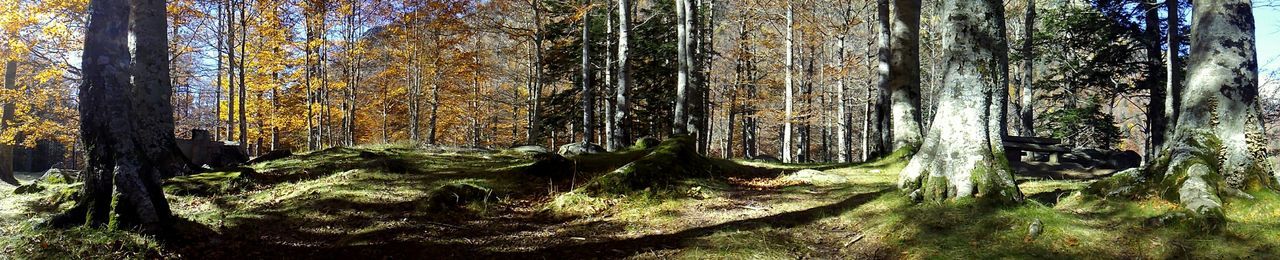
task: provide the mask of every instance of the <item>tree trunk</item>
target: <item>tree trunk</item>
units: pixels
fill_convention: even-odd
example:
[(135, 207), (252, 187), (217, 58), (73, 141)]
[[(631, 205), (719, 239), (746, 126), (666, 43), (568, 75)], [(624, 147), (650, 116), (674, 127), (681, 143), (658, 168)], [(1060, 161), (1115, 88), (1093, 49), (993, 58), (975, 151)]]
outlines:
[[(583, 123), (583, 144), (590, 143), (595, 135), (594, 123), (595, 121), (595, 109), (593, 105), (595, 98), (593, 93), (592, 74), (590, 59), (591, 54), (590, 49), (591, 42), (590, 35), (590, 17), (589, 13), (583, 16), (581, 38), (582, 42), (581, 59), (582, 95)], [(591, 0), (582, 1), (587, 9), (591, 9)]]
[(1035, 0), (1027, 0), (1027, 10), (1024, 19), (1023, 50), (1023, 58), (1021, 71), (1023, 75), (1020, 87), (1020, 100), (1018, 109), (1018, 113), (1021, 135), (1026, 136), (1035, 136), (1034, 125), (1034, 110), (1035, 106), (1034, 81), (1034, 67), (1035, 55), (1033, 45), (1033, 37), (1035, 28), (1036, 12)]
[[(14, 171), (13, 162), (14, 156), (13, 152), (14, 144), (6, 144), (0, 143), (0, 181), (16, 186), (20, 186), (20, 184), (14, 176)], [(4, 89), (10, 91), (16, 90), (15, 82), (16, 80), (16, 72), (17, 62), (13, 60), (9, 60), (5, 62), (4, 83)], [(0, 130), (10, 130), (9, 124), (14, 120), (14, 106), (11, 101), (3, 104), (2, 115), (0, 115)]]
[[(241, 57), (238, 65), (240, 69), (239, 80), (239, 96), (238, 111), (239, 115), (238, 136), (238, 141), (241, 146), (241, 150), (248, 151), (247, 134), (247, 119), (246, 115), (247, 91), (247, 85), (245, 81), (246, 70), (245, 65), (247, 58), (247, 50), (246, 52), (248, 34), (246, 14), (248, 5), (244, 0), (240, 0), (240, 14), (241, 35), (240, 39)], [(168, 100), (166, 97), (166, 104)], [(167, 53), (161, 55), (167, 55)], [(163, 13), (162, 9), (160, 12)]]
[(872, 108), (870, 112), (871, 124), (869, 129), (870, 139), (870, 144), (868, 148), (868, 158), (876, 158), (886, 155), (892, 147), (893, 130), (891, 125), (890, 92), (890, 84), (892, 75), (891, 66), (891, 29), (888, 0), (877, 0), (877, 15), (878, 19), (877, 34), (877, 58), (878, 64), (877, 68), (878, 80)]
[(793, 162), (792, 153), (792, 124), (794, 91), (793, 86), (793, 78), (792, 74), (793, 68), (793, 52), (794, 48), (793, 35), (794, 26), (793, 7), (791, 0), (787, 0), (786, 13), (786, 27), (785, 42), (784, 46), (785, 50), (785, 76), (784, 78), (785, 92), (784, 127), (782, 135), (782, 146), (780, 149), (782, 153), (782, 160), (788, 163)]
[(1162, 147), (1166, 138), (1167, 120), (1165, 112), (1166, 86), (1159, 84), (1161, 62), (1160, 25), (1157, 6), (1152, 2), (1142, 1), (1141, 8), (1145, 9), (1145, 28), (1144, 35), (1146, 46), (1146, 57), (1149, 70), (1143, 83), (1148, 90), (1150, 97), (1147, 112), (1148, 134), (1149, 141), (1147, 146), (1146, 157), (1150, 160), (1159, 156), (1159, 151), (1158, 147)]
[(689, 109), (690, 81), (690, 67), (689, 58), (691, 50), (689, 49), (690, 33), (689, 23), (691, 15), (689, 11), (689, 0), (675, 0), (675, 6), (677, 17), (677, 58), (678, 64), (676, 94), (676, 98), (674, 106), (673, 133), (679, 135), (688, 133), (687, 124), (689, 120), (688, 107)]
[(615, 10), (612, 8), (614, 4), (614, 0), (607, 0), (605, 8), (606, 33), (605, 35), (606, 47), (604, 51), (605, 61), (604, 82), (606, 91), (601, 95), (605, 105), (604, 110), (604, 147), (610, 151), (616, 151), (613, 135), (616, 128), (615, 121), (615, 115), (616, 99), (612, 97), (616, 95), (616, 86), (613, 80), (613, 72), (616, 68), (614, 63), (613, 54), (615, 41), (612, 35), (614, 31), (613, 15)]
[(1183, 90), (1182, 59), (1178, 56), (1180, 48), (1181, 38), (1180, 23), (1181, 21), (1179, 0), (1166, 0), (1167, 16), (1168, 25), (1167, 28), (1167, 47), (1169, 54), (1165, 57), (1168, 59), (1167, 66), (1167, 87), (1165, 91), (1164, 119), (1166, 120), (1166, 129), (1165, 136), (1167, 137), (1170, 131), (1176, 128), (1178, 123), (1181, 111), (1182, 101), (1179, 97), (1182, 95)]
[(531, 109), (529, 110), (530, 120), (528, 136), (528, 143), (532, 145), (540, 145), (544, 144), (543, 129), (543, 125), (541, 117), (541, 102), (540, 98), (542, 89), (542, 70), (543, 42), (544, 40), (543, 29), (540, 0), (533, 0), (532, 6), (534, 14), (535, 31), (534, 38), (534, 74), (532, 88), (530, 95)]
[(195, 168), (179, 149), (175, 140), (173, 110), (171, 103), (172, 87), (170, 81), (168, 25), (166, 9), (167, 0), (133, 0), (134, 12), (132, 17), (135, 36), (134, 83), (131, 90), (134, 100), (133, 113), (140, 124), (153, 127), (139, 128), (139, 147), (148, 159), (157, 166), (169, 167), (161, 169), (165, 177), (189, 174)]
[(111, 223), (122, 227), (137, 227), (145, 234), (166, 235), (172, 214), (160, 186), (161, 168), (149, 161), (144, 151), (138, 149), (138, 142), (151, 136), (135, 135), (139, 130), (166, 126), (150, 125), (160, 121), (141, 121), (134, 118), (134, 101), (129, 89), (130, 55), (128, 49), (129, 3), (125, 0), (93, 0), (89, 7), (90, 13), (82, 59), (84, 80), (79, 89), (81, 124), (80, 132), (88, 152), (89, 163), (82, 176), (84, 183), (81, 198), (73, 208), (53, 218), (51, 224), (58, 226), (88, 225), (98, 227)]
[(226, 140), (235, 140), (236, 110), (236, 102), (237, 98), (236, 85), (236, 66), (237, 64), (235, 56), (236, 50), (235, 10), (234, 6), (235, 0), (227, 0), (226, 7), (227, 16), (226, 18), (227, 30), (228, 72), (228, 89), (227, 96), (228, 100), (227, 109), (227, 123), (225, 131), (226, 135)]
[(920, 89), (921, 85), (920, 74), (920, 60), (919, 41), (921, 0), (895, 0), (893, 23), (891, 32), (889, 89), (891, 97), (891, 122), (892, 150), (907, 148), (913, 150), (919, 147), (922, 138), (922, 131), (920, 109)]
[(1002, 138), (994, 118), (998, 118), (994, 92), (1000, 89), (1002, 62), (1001, 56), (1006, 54), (1000, 46), (1005, 46), (1002, 27), (1003, 6), (1000, 0), (947, 0), (943, 2), (944, 20), (950, 21), (943, 30), (942, 42), (945, 65), (944, 83), (938, 95), (938, 108), (933, 125), (929, 130), (919, 151), (902, 172), (899, 181), (899, 187), (913, 196), (928, 201), (942, 201), (955, 198), (974, 198), (993, 201), (1021, 201), (1022, 195), (1015, 184), (1001, 145)]
[(1158, 191), (1178, 191), (1162, 193), (1178, 201), (1182, 206), (1205, 217), (1222, 219), (1222, 196), (1243, 191), (1280, 189), (1280, 173), (1275, 173), (1267, 161), (1265, 133), (1258, 95), (1258, 67), (1255, 42), (1255, 27), (1251, 4), (1249, 0), (1194, 1), (1191, 40), (1191, 55), (1188, 63), (1189, 79), (1185, 91), (1178, 97), (1185, 106), (1180, 108), (1177, 127), (1165, 148), (1168, 154), (1154, 168), (1153, 174), (1161, 174)]
[(630, 142), (629, 129), (629, 94), (630, 82), (629, 59), (628, 51), (631, 13), (629, 12), (630, 0), (618, 0), (618, 14), (617, 65), (617, 75), (615, 113), (612, 118), (615, 129), (610, 137), (612, 140), (612, 147), (609, 148), (614, 151), (623, 149)]

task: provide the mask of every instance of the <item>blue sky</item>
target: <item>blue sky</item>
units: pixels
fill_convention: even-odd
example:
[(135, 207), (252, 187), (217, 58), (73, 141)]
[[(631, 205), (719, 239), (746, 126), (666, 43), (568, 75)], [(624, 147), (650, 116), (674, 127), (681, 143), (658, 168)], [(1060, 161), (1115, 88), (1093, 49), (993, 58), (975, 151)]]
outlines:
[[(1280, 95), (1280, 84), (1270, 79), (1269, 74), (1272, 72), (1280, 71), (1280, 8), (1272, 7), (1260, 7), (1254, 9), (1258, 58), (1260, 66), (1259, 70), (1262, 78), (1259, 80), (1264, 84), (1260, 92), (1264, 95)], [(1266, 82), (1273, 82), (1268, 86)]]

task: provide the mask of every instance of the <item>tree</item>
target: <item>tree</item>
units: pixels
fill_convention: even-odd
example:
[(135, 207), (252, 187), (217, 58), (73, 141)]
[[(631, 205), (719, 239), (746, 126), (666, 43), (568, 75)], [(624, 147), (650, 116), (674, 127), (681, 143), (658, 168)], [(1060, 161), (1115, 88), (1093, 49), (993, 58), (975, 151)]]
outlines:
[(591, 43), (590, 36), (590, 11), (592, 8), (590, 0), (583, 0), (586, 15), (583, 16), (582, 21), (581, 43), (582, 42), (581, 64), (583, 127), (583, 144), (591, 143), (591, 139), (595, 137), (594, 125), (595, 121), (595, 109), (593, 105), (595, 100), (593, 92), (592, 78), (593, 77), (590, 60), (591, 55), (590, 48)]
[(890, 108), (890, 98), (891, 62), (891, 30), (889, 0), (877, 0), (877, 56), (877, 65), (876, 69), (878, 80), (875, 86), (875, 94), (872, 101), (868, 101), (871, 108), (867, 116), (870, 123), (867, 130), (868, 142), (866, 154), (868, 158), (876, 158), (887, 154), (891, 148), (892, 135)]
[(893, 22), (890, 42), (888, 91), (890, 92), (892, 105), (890, 114), (892, 127), (889, 131), (892, 138), (892, 149), (896, 150), (905, 148), (914, 149), (918, 148), (922, 138), (920, 107), (920, 55), (919, 46), (920, 16), (921, 0), (895, 0)]
[(1014, 111), (1018, 118), (1020, 134), (1024, 136), (1035, 136), (1034, 125), (1034, 107), (1035, 96), (1033, 87), (1034, 85), (1034, 67), (1035, 55), (1033, 47), (1036, 17), (1036, 0), (1027, 0), (1027, 7), (1024, 18), (1023, 44), (1022, 47), (1023, 57), (1021, 71), (1023, 75), (1019, 87), (1020, 102), (1016, 103)]
[(691, 67), (694, 65), (690, 63), (692, 50), (690, 49), (691, 33), (690, 21), (692, 20), (691, 7), (692, 3), (688, 0), (675, 0), (677, 19), (677, 60), (678, 64), (676, 98), (675, 103), (673, 131), (674, 134), (688, 134), (688, 124), (690, 116), (689, 111), (692, 80)]
[(784, 80), (785, 90), (784, 128), (782, 138), (782, 147), (780, 148), (783, 156), (782, 160), (789, 163), (793, 161), (792, 152), (792, 124), (794, 93), (792, 72), (793, 74), (794, 60), (793, 56), (794, 48), (794, 36), (793, 38), (794, 23), (793, 4), (791, 0), (787, 0), (785, 17), (786, 21), (785, 52), (785, 76)]
[[(134, 100), (133, 114), (140, 124), (151, 127), (138, 128), (141, 138), (136, 139), (148, 160), (158, 166), (175, 167), (161, 170), (167, 177), (189, 173), (194, 168), (179, 149), (174, 136), (174, 126), (173, 107), (171, 103), (173, 89), (171, 84), (170, 71), (168, 25), (166, 12), (167, 0), (132, 0), (133, 8), (132, 22), (135, 35), (134, 81), (130, 90)], [(242, 106), (244, 98), (242, 94)]]
[[(1164, 112), (1163, 118), (1166, 124), (1166, 131), (1176, 128), (1182, 104), (1180, 97), (1183, 90), (1182, 59), (1178, 56), (1181, 49), (1181, 20), (1179, 0), (1165, 0), (1167, 12), (1167, 47), (1168, 51), (1166, 67), (1166, 82)], [(1169, 133), (1167, 132), (1161, 135), (1167, 137)], [(1160, 140), (1163, 142), (1168, 140)]]
[(1177, 126), (1165, 148), (1166, 153), (1149, 173), (1158, 186), (1157, 191), (1168, 191), (1161, 194), (1176, 200), (1184, 207), (1204, 217), (1215, 219), (1224, 218), (1221, 207), (1224, 195), (1238, 194), (1239, 191), (1274, 190), (1280, 187), (1280, 177), (1267, 161), (1266, 138), (1260, 109), (1258, 67), (1256, 52), (1255, 27), (1250, 0), (1246, 0), (1194, 1), (1191, 40), (1191, 55), (1188, 61), (1188, 85), (1178, 96), (1184, 106), (1180, 107)]
[[(128, 35), (130, 6), (127, 0), (92, 0), (89, 7), (89, 17), (82, 59), (84, 80), (80, 87), (81, 135), (87, 151), (88, 162), (82, 177), (84, 183), (81, 198), (74, 207), (52, 219), (54, 226), (68, 226), (84, 224), (100, 227), (110, 222), (123, 227), (138, 227), (145, 234), (165, 234), (171, 218), (171, 212), (160, 185), (160, 176), (164, 167), (150, 161), (144, 151), (138, 149), (140, 143), (154, 143), (151, 136), (137, 134), (138, 130), (162, 126), (156, 121), (137, 120), (133, 111), (135, 99), (130, 94), (130, 55), (128, 47)], [(164, 52), (157, 49), (143, 50), (150, 52)], [(142, 13), (157, 14), (150, 10)], [(145, 4), (142, 8), (155, 8)]]
[[(0, 143), (0, 181), (16, 186), (21, 185), (14, 176), (13, 161), (13, 145), (10, 144)], [(0, 59), (6, 60), (4, 70), (4, 91), (12, 91), (16, 90), (15, 82), (16, 76), (17, 62), (0, 55)], [(3, 115), (0, 115), (0, 130), (8, 130), (12, 127), (8, 124), (13, 121), (14, 106), (13, 102), (4, 102), (2, 110)]]
[[(1161, 63), (1160, 24), (1157, 7), (1154, 2), (1142, 1), (1141, 5), (1145, 12), (1145, 26), (1144, 35), (1148, 72), (1143, 83), (1149, 92), (1150, 96), (1147, 112), (1147, 118), (1149, 137), (1146, 154), (1148, 159), (1156, 157), (1158, 148), (1162, 146), (1165, 140), (1166, 129), (1168, 120), (1165, 109), (1166, 89), (1168, 85), (1159, 84)], [(1176, 50), (1170, 51), (1170, 55), (1176, 55)]]
[(616, 151), (622, 149), (626, 144), (630, 142), (629, 127), (629, 112), (630, 108), (629, 103), (630, 80), (629, 59), (629, 41), (631, 13), (629, 8), (630, 4), (630, 0), (618, 0), (617, 5), (618, 18), (617, 53), (617, 76), (615, 110), (612, 126), (615, 128), (610, 136), (613, 145), (608, 149)]
[(940, 201), (956, 198), (973, 198), (991, 201), (1021, 201), (1022, 195), (1015, 183), (1003, 153), (1002, 139), (998, 124), (992, 120), (1000, 105), (993, 102), (996, 96), (993, 92), (1002, 90), (1000, 81), (1006, 71), (1001, 71), (1001, 56), (1006, 54), (1001, 47), (1005, 44), (1002, 27), (1004, 14), (1001, 0), (944, 0), (943, 5), (943, 19), (948, 21), (942, 38), (945, 66), (943, 85), (938, 94), (938, 109), (920, 150), (903, 170), (899, 180), (899, 188), (927, 201)]

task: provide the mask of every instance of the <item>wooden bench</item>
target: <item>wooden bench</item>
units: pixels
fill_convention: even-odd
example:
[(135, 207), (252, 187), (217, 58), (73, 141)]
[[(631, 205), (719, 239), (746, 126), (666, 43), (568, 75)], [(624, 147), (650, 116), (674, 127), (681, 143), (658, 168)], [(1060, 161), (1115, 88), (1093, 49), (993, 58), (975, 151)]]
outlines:
[(1011, 136), (1007, 136), (1003, 138), (1003, 145), (1005, 149), (1005, 154), (1009, 161), (1021, 161), (1024, 152), (1041, 153), (1049, 153), (1049, 162), (1057, 164), (1062, 154), (1070, 153), (1071, 150), (1059, 145), (1062, 141), (1051, 138), (1031, 137)]

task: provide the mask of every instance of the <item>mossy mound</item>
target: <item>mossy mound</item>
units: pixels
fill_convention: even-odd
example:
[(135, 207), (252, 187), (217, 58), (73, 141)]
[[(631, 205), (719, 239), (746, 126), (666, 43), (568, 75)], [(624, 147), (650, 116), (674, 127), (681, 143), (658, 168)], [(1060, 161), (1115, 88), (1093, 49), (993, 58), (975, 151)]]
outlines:
[(698, 154), (695, 145), (695, 140), (689, 136), (677, 136), (661, 143), (645, 156), (610, 172), (597, 177), (581, 187), (580, 190), (591, 195), (620, 194), (632, 193), (637, 191), (670, 188), (679, 180), (690, 178), (707, 178), (712, 177), (716, 167), (710, 160)]
[(209, 172), (171, 178), (165, 181), (164, 188), (167, 193), (179, 195), (204, 195), (225, 194), (248, 188), (252, 183), (250, 179), (253, 175), (254, 171), (252, 169), (244, 168), (230, 171)]

